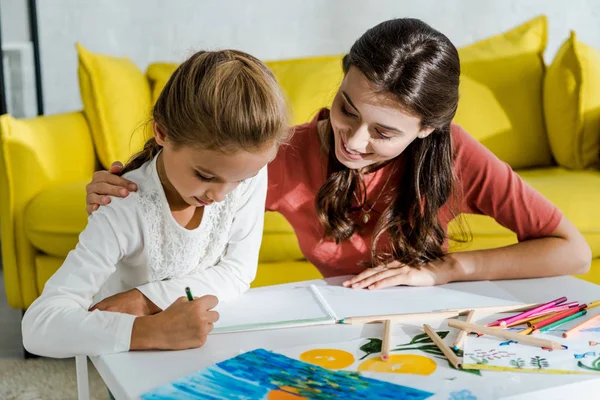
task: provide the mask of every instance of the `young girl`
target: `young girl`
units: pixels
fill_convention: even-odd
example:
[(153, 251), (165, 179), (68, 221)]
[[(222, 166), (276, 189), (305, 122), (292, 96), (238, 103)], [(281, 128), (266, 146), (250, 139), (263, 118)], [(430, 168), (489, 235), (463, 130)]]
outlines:
[[(374, 289), (397, 285), (434, 285), (457, 281), (526, 278), (585, 273), (591, 264), (591, 251), (583, 237), (555, 206), (523, 181), (510, 167), (452, 122), (457, 108), (460, 68), (458, 52), (448, 38), (421, 21), (413, 19), (394, 19), (375, 26), (357, 40), (343, 61), (344, 78), (330, 110), (322, 110), (311, 123), (296, 127), (291, 145), (281, 150), (270, 168), (267, 209), (282, 213), (295, 229), (302, 252), (325, 276), (358, 274), (343, 284), (348, 287)], [(519, 244), (495, 249), (448, 253), (448, 223), (461, 213), (486, 214), (517, 234)], [(97, 175), (88, 187), (88, 211), (107, 201), (103, 194), (115, 194), (127, 182), (105, 172)]]
[[(164, 88), (153, 110), (154, 135), (123, 169), (125, 178), (137, 184), (138, 192), (123, 199), (116, 199), (91, 216), (75, 250), (71, 251), (62, 266), (46, 284), (42, 294), (27, 311), (22, 321), (24, 346), (29, 352), (52, 357), (68, 357), (80, 354), (95, 355), (141, 349), (182, 349), (202, 346), (219, 315), (213, 309), (219, 301), (226, 301), (244, 293), (255, 276), (262, 233), (267, 181), (266, 165), (275, 157), (278, 146), (286, 138), (288, 131), (285, 102), (274, 77), (262, 62), (247, 54), (232, 50), (212, 52), (198, 52), (180, 66)], [(189, 302), (185, 296), (185, 287), (201, 297)]]

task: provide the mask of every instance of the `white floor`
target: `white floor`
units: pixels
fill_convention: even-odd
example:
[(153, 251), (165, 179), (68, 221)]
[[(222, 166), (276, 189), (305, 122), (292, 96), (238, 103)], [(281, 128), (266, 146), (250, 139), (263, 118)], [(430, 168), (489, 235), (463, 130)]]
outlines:
[(19, 358), (23, 358), (23, 354), (21, 332), (21, 311), (9, 307), (6, 296), (4, 280), (2, 270), (0, 270), (0, 359)]

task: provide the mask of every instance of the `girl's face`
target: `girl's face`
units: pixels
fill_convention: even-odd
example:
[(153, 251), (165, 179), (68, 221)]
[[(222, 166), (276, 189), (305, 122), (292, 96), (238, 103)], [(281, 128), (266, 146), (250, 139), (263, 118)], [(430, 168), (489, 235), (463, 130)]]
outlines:
[(175, 147), (158, 132), (159, 128), (155, 122), (155, 136), (158, 143), (163, 146), (162, 157), (162, 162), (168, 183), (184, 202), (191, 206), (197, 207), (210, 205), (214, 202), (220, 202), (242, 182), (257, 175), (259, 171), (275, 158), (277, 151), (277, 145), (273, 144), (258, 152), (252, 153), (241, 150), (233, 154), (225, 154), (217, 151), (205, 150), (187, 146)]
[(376, 93), (368, 79), (356, 67), (351, 67), (345, 76), (333, 102), (330, 115), (335, 141), (335, 154), (340, 163), (351, 169), (361, 169), (375, 163), (386, 161), (394, 158), (401, 154), (411, 142), (418, 138), (424, 138), (432, 132), (433, 128), (421, 129), (420, 118), (410, 115), (400, 107), (397, 100), (389, 93)]

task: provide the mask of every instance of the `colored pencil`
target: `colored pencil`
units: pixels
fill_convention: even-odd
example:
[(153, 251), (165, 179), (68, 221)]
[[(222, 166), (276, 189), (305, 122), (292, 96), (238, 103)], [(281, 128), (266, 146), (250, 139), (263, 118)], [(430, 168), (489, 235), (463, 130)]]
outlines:
[(518, 332), (517, 333), (521, 335), (529, 335), (531, 332), (532, 334), (533, 328), (529, 327), (529, 328), (524, 329)]
[(571, 321), (587, 314), (587, 310), (584, 309), (584, 310), (559, 320), (547, 325), (533, 331), (532, 334), (536, 334), (545, 332), (553, 329), (567, 322)]
[(588, 308), (586, 309), (589, 309), (600, 306), (600, 300), (595, 300), (597, 301), (593, 301), (588, 304)]
[[(561, 306), (554, 307), (544, 310), (535, 313), (531, 315), (510, 323), (503, 327), (510, 327), (519, 325), (537, 318), (544, 317), (550, 314), (565, 310), (570, 307), (565, 307)], [(487, 327), (495, 326), (500, 327), (500, 323), (501, 319), (485, 325)], [(578, 305), (577, 301), (568, 304)], [(527, 309), (522, 311), (528, 311)], [(539, 306), (540, 304), (536, 305)]]
[(425, 324), (424, 323), (423, 327), (428, 337), (432, 340), (456, 369), (462, 369), (462, 364), (460, 359), (429, 325)]
[(530, 326), (536, 322), (543, 320), (551, 316), (555, 315), (559, 312), (565, 311), (579, 306), (579, 302), (572, 302), (559, 306), (547, 309), (524, 318), (506, 325), (505, 327), (511, 327), (520, 325), (526, 323)]
[[(566, 331), (561, 337), (566, 338), (578, 332), (584, 328), (596, 322), (600, 322), (600, 314), (593, 316), (576, 326)], [(592, 306), (588, 306), (588, 310), (590, 307)]]
[(189, 287), (186, 287), (185, 290), (187, 297), (189, 301), (193, 301), (194, 300), (193, 296)]
[[(468, 332), (465, 330), (461, 330), (458, 334), (454, 342), (453, 347), (454, 350), (458, 350), (462, 348), (463, 342)], [(470, 310), (465, 319), (465, 322), (471, 322), (472, 319), (475, 313), (475, 310)]]
[(574, 314), (578, 313), (587, 307), (587, 304), (584, 304), (576, 308), (570, 309), (549, 317), (530, 326), (534, 329), (534, 331), (558, 321), (568, 317)]
[(391, 320), (385, 320), (384, 323), (384, 331), (382, 343), (381, 359), (386, 362), (389, 358), (390, 346), (390, 338), (391, 334), (392, 322)]
[(562, 345), (561, 344), (551, 340), (536, 338), (528, 335), (524, 335), (502, 329), (481, 326), (452, 319), (448, 321), (448, 326), (460, 329), (465, 329), (474, 332), (482, 333), (488, 335), (501, 338), (508, 340), (513, 340), (523, 344), (548, 348), (556, 350), (568, 348)]
[(516, 315), (514, 316), (498, 320), (501, 326), (505, 326), (510, 323), (526, 317), (536, 313), (555, 306), (566, 301), (568, 299), (564, 296), (554, 300), (550, 302), (544, 304), (540, 306)]

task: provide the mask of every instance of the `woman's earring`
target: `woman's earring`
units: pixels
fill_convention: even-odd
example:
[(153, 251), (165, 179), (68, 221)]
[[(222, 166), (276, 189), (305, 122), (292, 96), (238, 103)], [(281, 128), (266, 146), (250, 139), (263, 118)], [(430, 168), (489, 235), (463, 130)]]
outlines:
[(424, 137), (425, 139), (425, 134), (419, 134), (419, 138), (423, 139)]

